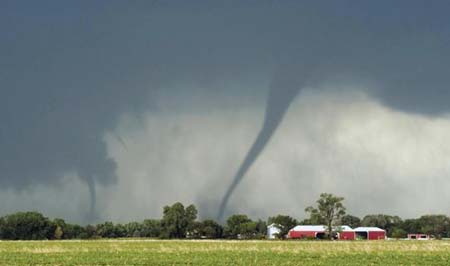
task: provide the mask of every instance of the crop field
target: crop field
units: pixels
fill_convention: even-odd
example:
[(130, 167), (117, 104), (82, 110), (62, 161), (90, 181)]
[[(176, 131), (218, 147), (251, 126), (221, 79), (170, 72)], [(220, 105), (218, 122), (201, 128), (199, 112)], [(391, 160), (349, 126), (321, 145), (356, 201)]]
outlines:
[(0, 265), (148, 265), (450, 265), (450, 241), (372, 241), (335, 242), (319, 241), (182, 241), (138, 240), (130, 240), (57, 241), (24, 241), (10, 242), (0, 241)]

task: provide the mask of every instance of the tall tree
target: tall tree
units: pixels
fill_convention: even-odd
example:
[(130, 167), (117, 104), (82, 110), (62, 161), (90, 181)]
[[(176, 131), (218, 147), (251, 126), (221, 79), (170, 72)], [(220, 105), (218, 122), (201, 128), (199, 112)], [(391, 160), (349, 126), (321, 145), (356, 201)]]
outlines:
[(332, 228), (335, 223), (340, 220), (341, 217), (345, 215), (345, 208), (342, 203), (344, 199), (343, 197), (339, 197), (332, 194), (326, 193), (322, 193), (317, 201), (316, 200), (317, 205), (317, 209), (311, 206), (306, 208), (305, 211), (310, 214), (310, 219), (319, 219), (325, 222), (327, 229), (327, 234), (330, 239), (333, 237), (332, 232)]
[(188, 229), (192, 227), (196, 222), (198, 213), (197, 209), (194, 205), (190, 204), (192, 205), (187, 206), (185, 210), (185, 216), (184, 218), (186, 226), (186, 231), (187, 233)]
[(163, 218), (161, 223), (163, 230), (163, 237), (168, 238), (185, 238), (188, 228), (193, 225), (197, 217), (197, 210), (194, 205), (190, 205), (185, 209), (183, 203), (178, 202), (170, 206), (165, 206), (163, 212)]

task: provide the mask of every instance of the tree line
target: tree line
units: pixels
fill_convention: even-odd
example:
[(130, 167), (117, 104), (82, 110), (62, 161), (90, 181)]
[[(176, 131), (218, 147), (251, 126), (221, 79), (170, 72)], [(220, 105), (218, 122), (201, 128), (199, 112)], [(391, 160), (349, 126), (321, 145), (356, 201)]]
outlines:
[(450, 237), (450, 218), (445, 215), (425, 215), (415, 219), (402, 219), (398, 216), (382, 214), (375, 214), (367, 215), (362, 218), (348, 214), (342, 203), (344, 199), (324, 192), (317, 201), (317, 207), (309, 207), (305, 209), (309, 217), (303, 220), (298, 220), (288, 215), (279, 215), (270, 217), (265, 221), (260, 219), (254, 220), (244, 214), (231, 215), (223, 225), (211, 219), (199, 221), (197, 208), (193, 205), (185, 206), (179, 202), (163, 208), (163, 215), (161, 219), (147, 219), (141, 222), (130, 222), (125, 224), (109, 222), (84, 226), (68, 223), (62, 219), (50, 219), (37, 212), (20, 212), (0, 217), (0, 239), (7, 240), (39, 240), (121, 238), (150, 238), (173, 239), (265, 239), (267, 230), (267, 225), (274, 224), (280, 229), (279, 238), (285, 238), (289, 230), (297, 225), (308, 225), (317, 224), (326, 225), (331, 233), (331, 226), (347, 225), (353, 228), (361, 226), (378, 227), (386, 230), (388, 237), (403, 238), (409, 233), (419, 233), (430, 234), (437, 238)]

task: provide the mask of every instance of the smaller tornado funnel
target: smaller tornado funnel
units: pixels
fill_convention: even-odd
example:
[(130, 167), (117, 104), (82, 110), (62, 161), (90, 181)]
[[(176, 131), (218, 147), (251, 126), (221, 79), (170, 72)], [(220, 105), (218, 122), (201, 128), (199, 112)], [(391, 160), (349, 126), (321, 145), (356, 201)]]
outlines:
[(219, 209), (218, 220), (222, 221), (229, 200), (234, 191), (243, 179), (249, 169), (264, 149), (278, 127), (282, 120), (291, 103), (298, 93), (304, 84), (300, 83), (298, 76), (297, 76), (285, 70), (291, 71), (294, 69), (290, 68), (291, 69), (281, 69), (276, 73), (271, 85), (268, 97), (263, 125), (255, 141), (251, 147), (244, 160), (233, 179), (225, 194), (222, 199)]

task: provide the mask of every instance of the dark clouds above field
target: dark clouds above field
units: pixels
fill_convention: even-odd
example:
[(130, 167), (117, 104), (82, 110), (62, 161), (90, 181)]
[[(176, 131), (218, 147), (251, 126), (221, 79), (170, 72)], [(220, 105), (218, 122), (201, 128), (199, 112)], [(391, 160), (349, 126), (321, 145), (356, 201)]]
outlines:
[(93, 183), (97, 191), (96, 213), (97, 219), (129, 220), (160, 215), (162, 205), (178, 201), (197, 203), (203, 216), (215, 217), (221, 197), (261, 127), (267, 96), (276, 72), (278, 83), (303, 87), (274, 136), (231, 199), (229, 212), (239, 211), (262, 217), (282, 211), (302, 217), (304, 208), (321, 192), (328, 191), (346, 196), (350, 211), (360, 215), (370, 212), (389, 212), (409, 216), (432, 212), (449, 213), (444, 192), (450, 188), (450, 144), (446, 138), (450, 132), (449, 112), (450, 108), (450, 20), (447, 15), (450, 5), (447, 1), (317, 1), (267, 2), (153, 1), (134, 2), (108, 1), (63, 3), (59, 1), (1, 1), (0, 11), (0, 214), (30, 208), (81, 222), (91, 220), (88, 184)]

